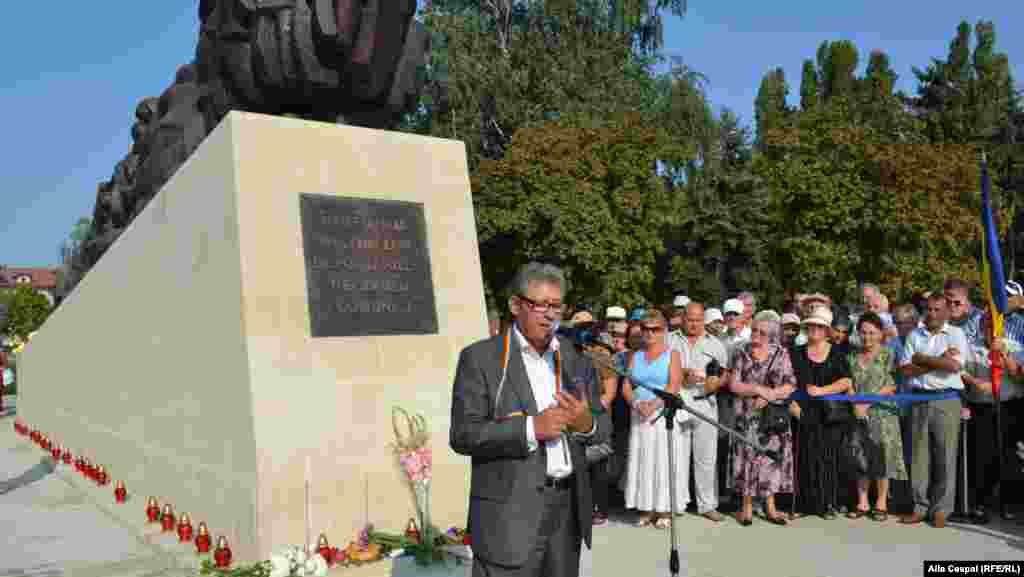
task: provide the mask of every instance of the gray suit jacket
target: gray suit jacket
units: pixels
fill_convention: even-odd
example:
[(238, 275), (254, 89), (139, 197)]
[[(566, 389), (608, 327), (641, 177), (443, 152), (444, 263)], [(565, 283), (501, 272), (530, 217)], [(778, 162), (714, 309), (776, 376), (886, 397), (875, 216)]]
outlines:
[[(542, 489), (546, 478), (546, 451), (542, 442), (536, 451), (529, 453), (526, 436), (526, 417), (513, 417), (506, 420), (496, 420), (524, 409), (531, 416), (539, 413), (517, 339), (511, 339), (507, 374), (498, 409), (494, 410), (495, 398), (501, 377), (503, 333), (476, 343), (461, 351), (455, 378), (451, 414), (450, 445), (455, 452), (472, 457), (472, 469), (468, 529), (472, 537), (474, 554), (499, 565), (518, 566), (525, 564), (538, 536), (544, 501)], [(577, 519), (584, 542), (591, 548), (592, 520), (592, 496), (585, 458), (585, 445), (600, 443), (610, 438), (612, 424), (608, 412), (595, 416), (596, 432), (591, 436), (570, 435), (569, 449), (576, 480), (573, 490), (578, 507)], [(590, 359), (576, 351), (571, 341), (557, 336), (560, 340), (562, 383), (583, 382), (592, 407), (600, 408), (600, 383)]]

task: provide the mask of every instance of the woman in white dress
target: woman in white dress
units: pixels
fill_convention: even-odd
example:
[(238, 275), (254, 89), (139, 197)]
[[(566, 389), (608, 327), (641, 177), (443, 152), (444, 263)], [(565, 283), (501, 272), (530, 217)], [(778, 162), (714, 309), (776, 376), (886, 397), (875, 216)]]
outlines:
[[(651, 392), (633, 385), (640, 384), (675, 394), (680, 391), (683, 377), (682, 365), (679, 352), (670, 350), (667, 345), (667, 321), (661, 312), (653, 310), (646, 313), (642, 321), (644, 344), (641, 350), (632, 353), (628, 360), (627, 378), (623, 384), (623, 395), (632, 412), (629, 442), (629, 455), (625, 486), (626, 509), (637, 509), (641, 515), (637, 525), (668, 528), (671, 512), (669, 487), (668, 436), (663, 420), (654, 421), (662, 407), (662, 402)], [(681, 453), (681, 439), (677, 438), (675, 445), (676, 479), (689, 478), (681, 473), (684, 465)], [(677, 486), (677, 503), (683, 503), (684, 487)], [(673, 432), (679, 434), (680, 429), (677, 425)]]

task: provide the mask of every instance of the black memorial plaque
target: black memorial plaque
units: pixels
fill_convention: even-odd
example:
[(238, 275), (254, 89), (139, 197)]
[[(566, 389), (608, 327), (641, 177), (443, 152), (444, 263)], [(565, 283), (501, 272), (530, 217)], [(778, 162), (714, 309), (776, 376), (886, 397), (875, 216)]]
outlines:
[(411, 202), (375, 200), (315, 194), (300, 194), (300, 205), (312, 337), (420, 334), (437, 334), (438, 328), (423, 205)]

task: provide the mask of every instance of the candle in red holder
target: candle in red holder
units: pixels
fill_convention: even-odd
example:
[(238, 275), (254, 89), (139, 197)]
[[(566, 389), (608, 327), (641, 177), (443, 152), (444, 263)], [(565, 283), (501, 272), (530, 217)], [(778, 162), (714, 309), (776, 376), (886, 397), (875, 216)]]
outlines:
[(410, 518), (407, 524), (407, 527), (405, 531), (405, 537), (415, 542), (420, 542), (420, 532), (418, 528), (414, 519)]
[(147, 501), (146, 513), (149, 522), (154, 523), (159, 521), (160, 517), (160, 510), (159, 505), (155, 497), (150, 496)]
[(125, 503), (127, 495), (126, 489), (123, 481), (119, 480), (116, 484), (114, 492), (116, 502), (121, 504)]
[(108, 475), (103, 465), (98, 465), (96, 469), (95, 478), (96, 482), (101, 486), (105, 486), (108, 482)]
[(62, 452), (60, 447), (55, 445), (51, 448), (50, 452), (52, 457), (55, 462), (60, 462)]
[(83, 469), (84, 464), (84, 460), (80, 455), (79, 457), (75, 459), (74, 466), (76, 471), (81, 472)]
[(95, 467), (93, 463), (88, 459), (84, 459), (84, 470), (83, 472), (86, 477), (90, 479), (94, 479), (95, 475)]
[(230, 566), (232, 558), (232, 553), (224, 536), (219, 536), (216, 549), (214, 553), (215, 566), (219, 568), (226, 568)]
[(38, 442), (39, 438), (39, 433), (38, 431), (33, 429), (30, 433), (30, 439), (34, 442)]
[(462, 543), (465, 545), (471, 545), (472, 541), (469, 533), (467, 533), (463, 536)]
[(70, 465), (72, 462), (72, 455), (69, 449), (65, 447), (63, 453), (62, 458), (64, 465)]
[(163, 532), (173, 532), (175, 529), (175, 517), (172, 508), (170, 504), (165, 504), (160, 519)]
[(40, 441), (40, 445), (43, 450), (47, 450), (47, 452), (50, 448), (50, 442), (47, 436), (46, 435), (42, 435)]
[(330, 547), (325, 534), (320, 534), (317, 547), (319, 553), (328, 565), (333, 565), (334, 561), (334, 550)]
[(200, 522), (198, 526), (195, 542), (198, 553), (209, 553), (211, 542), (211, 538), (207, 526), (204, 522)]
[(187, 512), (182, 514), (177, 527), (177, 531), (179, 538), (179, 542), (184, 543), (190, 542), (192, 540), (193, 530), (191, 523), (190, 517)]

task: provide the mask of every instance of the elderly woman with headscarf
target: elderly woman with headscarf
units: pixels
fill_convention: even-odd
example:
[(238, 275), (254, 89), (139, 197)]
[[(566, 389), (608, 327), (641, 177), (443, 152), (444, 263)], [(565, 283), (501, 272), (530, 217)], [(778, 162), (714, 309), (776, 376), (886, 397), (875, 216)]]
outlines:
[(793, 489), (793, 471), (792, 434), (787, 425), (784, 429), (772, 426), (767, 419), (769, 403), (784, 402), (795, 390), (795, 380), (788, 351), (780, 343), (781, 328), (776, 315), (759, 314), (754, 318), (751, 329), (751, 340), (734, 351), (725, 385), (738, 397), (735, 407), (737, 429), (748, 436), (753, 435), (770, 450), (779, 452), (782, 458), (777, 462), (765, 455), (759, 455), (747, 444), (735, 443), (733, 456), (736, 494), (742, 498), (742, 508), (737, 514), (738, 521), (746, 527), (752, 524), (753, 497), (757, 496), (766, 499), (766, 519), (778, 525), (787, 525), (786, 517), (776, 510), (774, 497), (778, 493), (791, 493)]

